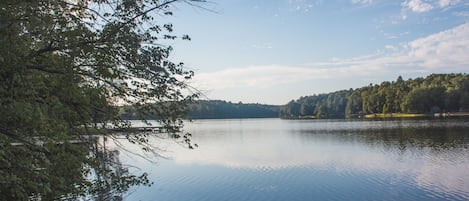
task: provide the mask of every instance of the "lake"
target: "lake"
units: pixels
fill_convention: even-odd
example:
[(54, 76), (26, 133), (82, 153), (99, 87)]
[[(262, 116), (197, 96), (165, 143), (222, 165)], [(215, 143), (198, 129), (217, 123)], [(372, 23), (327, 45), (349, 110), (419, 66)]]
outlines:
[[(378, 121), (348, 120), (292, 120), (270, 119), (231, 119), (227, 120), (198, 120), (187, 124), (185, 129), (193, 134), (192, 141), (200, 146), (192, 151), (170, 140), (157, 138), (151, 139), (158, 151), (164, 158), (146, 154), (149, 160), (125, 151), (121, 151), (121, 160), (125, 163), (140, 167), (135, 172), (146, 171), (154, 184), (150, 187), (135, 187), (124, 196), (124, 200), (196, 201), (247, 200), (257, 201), (262, 200), (297, 201), (306, 200), (469, 200), (469, 122), (465, 120), (400, 120)], [(135, 147), (127, 146), (128, 149), (138, 152)]]

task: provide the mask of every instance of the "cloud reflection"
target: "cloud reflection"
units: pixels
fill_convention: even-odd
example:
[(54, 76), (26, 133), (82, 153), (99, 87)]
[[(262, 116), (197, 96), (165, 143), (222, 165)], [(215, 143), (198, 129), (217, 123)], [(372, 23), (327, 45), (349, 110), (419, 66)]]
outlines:
[[(237, 169), (270, 170), (272, 171), (291, 168), (304, 168), (325, 170), (353, 174), (363, 173), (367, 174), (378, 173), (383, 173), (387, 175), (393, 175), (399, 178), (408, 179), (406, 175), (410, 175), (417, 186), (434, 191), (449, 192), (457, 193), (465, 198), (469, 198), (469, 183), (465, 182), (469, 180), (469, 173), (466, 169), (469, 165), (469, 152), (463, 147), (432, 148), (430, 144), (426, 145), (424, 141), (430, 139), (424, 139), (416, 144), (406, 144), (394, 138), (387, 141), (376, 137), (369, 138), (358, 133), (348, 133), (344, 130), (333, 133), (313, 133), (305, 134), (301, 132), (302, 125), (296, 129), (293, 122), (293, 128), (285, 128), (286, 124), (292, 124), (288, 121), (274, 120), (271, 127), (256, 126), (253, 122), (226, 122), (220, 122), (215, 126), (203, 123), (189, 126), (189, 130), (194, 133), (194, 140), (201, 145), (198, 149), (191, 151), (175, 147), (172, 158), (179, 165), (214, 165)], [(243, 125), (233, 126), (238, 123)], [(224, 131), (222, 126), (226, 126)]]

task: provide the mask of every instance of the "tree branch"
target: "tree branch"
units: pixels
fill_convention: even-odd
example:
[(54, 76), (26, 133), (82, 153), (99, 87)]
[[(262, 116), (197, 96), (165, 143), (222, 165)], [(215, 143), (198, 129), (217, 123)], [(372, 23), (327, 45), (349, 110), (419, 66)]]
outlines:
[(46, 67), (48, 66), (37, 64), (33, 64), (35, 65), (27, 65), (26, 68), (31, 69), (37, 70), (49, 73), (56, 74), (67, 74), (65, 73), (67, 72), (56, 69), (51, 69)]

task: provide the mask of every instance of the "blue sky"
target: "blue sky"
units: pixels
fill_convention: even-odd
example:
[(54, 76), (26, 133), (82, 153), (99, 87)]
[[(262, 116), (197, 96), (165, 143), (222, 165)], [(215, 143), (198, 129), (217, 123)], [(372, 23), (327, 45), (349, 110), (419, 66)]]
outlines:
[(450, 73), (469, 72), (469, 0), (343, 0), (337, 1), (315, 0), (215, 0), (201, 6), (216, 12), (212, 12), (178, 3), (173, 9), (174, 15), (166, 20), (173, 23), (177, 34), (188, 34), (193, 38), (190, 42), (177, 40), (169, 43), (174, 47), (173, 59), (184, 63), (197, 73), (191, 84), (201, 90), (210, 99), (221, 99), (234, 102), (240, 101), (254, 103), (283, 104), (298, 97), (364, 86), (368, 84), (394, 80), (401, 74), (405, 79), (423, 76), (433, 73)]

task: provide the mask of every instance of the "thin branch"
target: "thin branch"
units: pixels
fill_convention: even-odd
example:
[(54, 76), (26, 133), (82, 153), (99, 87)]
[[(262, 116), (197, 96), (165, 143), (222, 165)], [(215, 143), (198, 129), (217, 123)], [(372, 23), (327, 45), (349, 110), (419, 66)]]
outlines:
[[(74, 44), (67, 46), (61, 46), (53, 47), (50, 45), (47, 47), (37, 50), (34, 55), (37, 56), (39, 56), (44, 53), (49, 52), (53, 52), (61, 50), (73, 49), (79, 47), (84, 46), (82, 45), (87, 45), (101, 43), (108, 42), (104, 40), (88, 40), (90, 41), (79, 42), (81, 43)], [(49, 43), (50, 44), (53, 42)]]
[(0, 129), (0, 134), (2, 134), (14, 140), (22, 143), (27, 144), (31, 146), (35, 146), (36, 145), (32, 142), (28, 141), (21, 137), (17, 134), (11, 133), (5, 129), (1, 128), (3, 129)]
[(195, 3), (191, 3), (193, 2), (202, 3), (211, 3), (215, 4), (214, 2), (210, 2), (205, 0), (184, 0), (184, 2), (191, 6), (201, 9), (205, 11), (212, 12), (210, 13), (220, 14), (219, 12), (199, 5)]
[(36, 64), (32, 65), (27, 65), (26, 68), (31, 69), (37, 70), (49, 73), (56, 74), (66, 74), (66, 72), (61, 70), (48, 68), (48, 66)]
[(86, 6), (79, 6), (78, 4), (74, 4), (69, 1), (63, 1), (61, 2), (67, 4), (65, 5), (70, 5), (79, 7), (83, 9), (88, 10), (92, 12), (98, 16), (100, 18), (106, 22), (110, 23), (110, 22), (107, 18), (103, 16), (97, 11)]
[(131, 18), (124, 23), (119, 29), (123, 28), (125, 25), (130, 23), (136, 19), (144, 15), (146, 15), (151, 12), (158, 9), (161, 9), (175, 2), (179, 1), (181, 0), (170, 0), (158, 5), (143, 12)]

